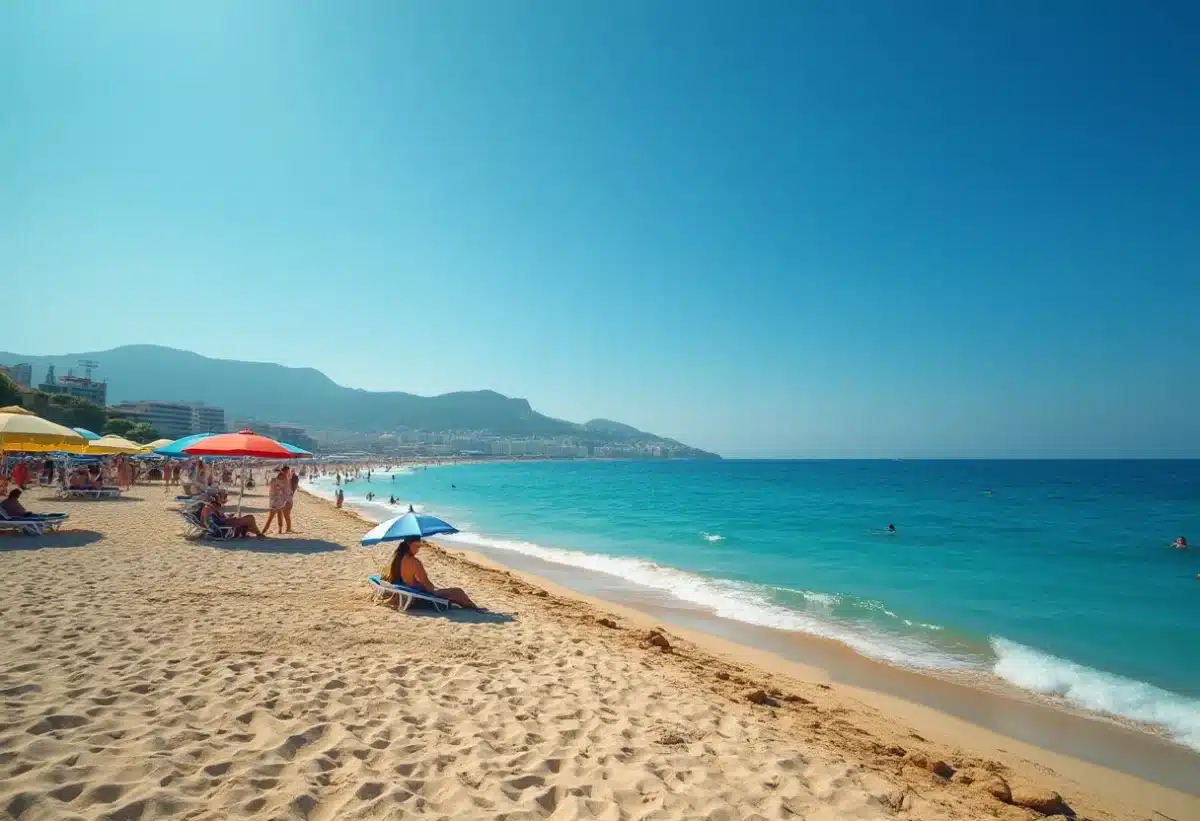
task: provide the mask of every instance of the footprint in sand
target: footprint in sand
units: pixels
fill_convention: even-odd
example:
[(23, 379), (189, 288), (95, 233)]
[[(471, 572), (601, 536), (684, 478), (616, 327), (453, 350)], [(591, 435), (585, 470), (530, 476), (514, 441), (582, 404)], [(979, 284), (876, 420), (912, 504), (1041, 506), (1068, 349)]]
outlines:
[(83, 716), (66, 714), (56, 714), (47, 716), (25, 730), (28, 734), (41, 735), (59, 730), (76, 728), (89, 723), (89, 719)]
[(71, 803), (82, 793), (85, 788), (85, 784), (81, 783), (73, 783), (64, 785), (53, 790), (47, 794), (54, 798), (64, 803)]

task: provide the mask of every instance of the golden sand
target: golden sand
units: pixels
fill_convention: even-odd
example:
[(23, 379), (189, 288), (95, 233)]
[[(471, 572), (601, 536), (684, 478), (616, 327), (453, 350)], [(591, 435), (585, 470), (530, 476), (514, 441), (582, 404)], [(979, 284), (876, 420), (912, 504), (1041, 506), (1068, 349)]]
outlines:
[[(379, 569), (387, 551), (356, 546), (368, 523), (304, 493), (296, 497), (295, 536), (220, 544), (190, 541), (161, 487), (136, 487), (123, 501), (58, 503), (27, 497), (31, 509), (71, 513), (64, 532), (39, 539), (0, 535), (0, 819), (56, 819), (506, 819), (1028, 819), (1042, 814), (1003, 802), (981, 787), (1003, 780), (1018, 799), (1032, 788), (1056, 790), (1074, 811), (1091, 818), (1200, 819), (1200, 799), (1101, 768), (1048, 755), (906, 708), (774, 668), (760, 658), (716, 652), (670, 630), (651, 640), (648, 622), (524, 577), (471, 561), (454, 550), (423, 553), (430, 575), (438, 584), (463, 587), (492, 614), (403, 614), (372, 604), (364, 576)], [(263, 497), (248, 497), (261, 517)]]

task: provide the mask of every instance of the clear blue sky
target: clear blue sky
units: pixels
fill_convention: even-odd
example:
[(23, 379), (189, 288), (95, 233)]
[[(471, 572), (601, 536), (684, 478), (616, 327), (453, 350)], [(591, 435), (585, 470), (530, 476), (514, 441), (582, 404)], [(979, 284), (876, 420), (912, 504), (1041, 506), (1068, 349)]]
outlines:
[(538, 410), (573, 420), (607, 416), (731, 455), (1200, 456), (1200, 2), (966, 2), (654, 2), (647, 0), (352, 2), (23, 2), (0, 4), (0, 349), (50, 354), (150, 341), (219, 356), (315, 366), (346, 386), (430, 393), (484, 387), (529, 399)]

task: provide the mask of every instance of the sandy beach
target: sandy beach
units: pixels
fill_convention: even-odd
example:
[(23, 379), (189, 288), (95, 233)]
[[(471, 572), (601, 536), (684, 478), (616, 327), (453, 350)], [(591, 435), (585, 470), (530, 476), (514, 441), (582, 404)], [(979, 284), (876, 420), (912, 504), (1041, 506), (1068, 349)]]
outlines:
[[(118, 502), (51, 502), (32, 492), (26, 500), (34, 511), (64, 510), (72, 517), (63, 532), (38, 539), (0, 536), (0, 699), (0, 817), (18, 819), (397, 819), (401, 818), (518, 819), (1025, 819), (1072, 812), (1091, 819), (1200, 819), (1200, 797), (993, 733), (922, 704), (833, 682), (817, 668), (784, 663), (774, 656), (654, 622), (649, 616), (575, 595), (534, 576), (513, 573), (453, 548), (421, 555), (437, 583), (466, 588), (490, 613), (404, 614), (371, 603), (365, 575), (377, 571), (390, 551), (357, 546), (370, 523), (313, 496), (297, 495), (294, 535), (260, 541), (190, 542), (162, 487), (136, 487)], [(249, 508), (261, 516), (264, 497), (248, 496)]]

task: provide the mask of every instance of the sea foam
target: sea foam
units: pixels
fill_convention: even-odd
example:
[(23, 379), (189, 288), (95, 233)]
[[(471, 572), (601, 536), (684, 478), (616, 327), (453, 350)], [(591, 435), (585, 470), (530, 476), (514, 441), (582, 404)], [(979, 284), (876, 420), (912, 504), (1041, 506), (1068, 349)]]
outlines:
[(444, 539), (464, 545), (521, 553), (548, 562), (575, 567), (620, 578), (641, 586), (661, 591), (681, 600), (707, 608), (720, 617), (758, 626), (803, 633), (840, 642), (867, 656), (899, 666), (932, 669), (960, 669), (971, 666), (969, 662), (911, 637), (873, 631), (867, 626), (847, 623), (779, 605), (770, 600), (770, 588), (726, 580), (709, 578), (645, 560), (547, 547), (531, 542), (496, 538), (470, 532), (463, 532)]
[(1165, 727), (1178, 742), (1200, 751), (1200, 701), (1167, 691), (1149, 684), (1096, 670), (1017, 643), (1000, 637), (993, 637), (990, 642), (997, 657), (993, 670), (996, 675), (1022, 688), (1044, 694), (1061, 696), (1074, 705), (1090, 710)]

